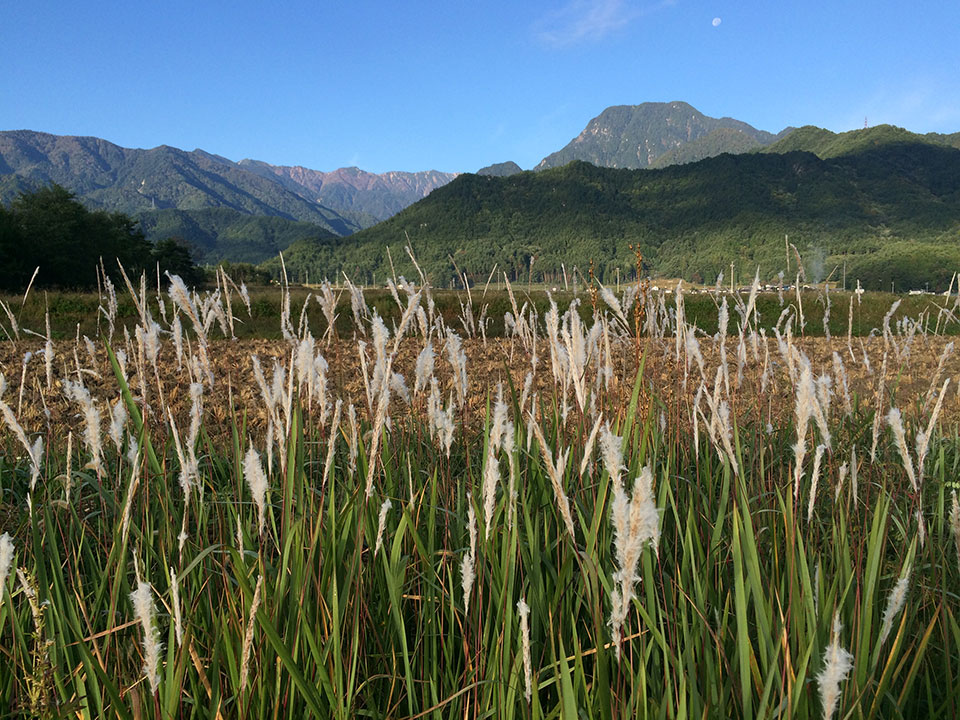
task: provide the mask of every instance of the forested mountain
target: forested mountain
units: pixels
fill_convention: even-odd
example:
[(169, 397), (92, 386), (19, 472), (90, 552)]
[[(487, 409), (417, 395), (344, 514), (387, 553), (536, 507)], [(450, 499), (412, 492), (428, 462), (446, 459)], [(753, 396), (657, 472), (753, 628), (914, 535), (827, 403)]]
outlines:
[(584, 270), (592, 258), (598, 275), (609, 283), (619, 267), (623, 278), (631, 272), (633, 257), (628, 244), (639, 244), (651, 271), (710, 283), (733, 262), (747, 275), (759, 264), (764, 279), (785, 268), (785, 235), (802, 253), (809, 279), (818, 280), (846, 262), (848, 277), (858, 277), (873, 287), (938, 285), (947, 282), (960, 261), (960, 150), (927, 141), (900, 142), (900, 133), (879, 129), (856, 150), (822, 158), (811, 152), (726, 154), (685, 165), (646, 170), (608, 169), (577, 161), (560, 168), (505, 177), (464, 175), (384, 223), (314, 249), (317, 267), (326, 265), (332, 278), (341, 268), (365, 283), (390, 271), (383, 247), (392, 246), (397, 272), (414, 273), (402, 250), (408, 237), (422, 265), (440, 285), (454, 278), (453, 261), (475, 281), (483, 280), (495, 265), (517, 278), (526, 278), (533, 257), (535, 272), (557, 273), (575, 265)]
[(491, 164), (477, 171), (477, 175), (484, 175), (502, 177), (508, 176), (522, 172), (522, 168), (513, 161), (506, 161), (506, 162)]
[(562, 149), (547, 156), (537, 165), (536, 170), (558, 167), (575, 160), (585, 161), (600, 167), (639, 169), (654, 166), (662, 156), (672, 153), (674, 158), (663, 163), (688, 162), (727, 152), (742, 152), (768, 145), (776, 140), (778, 136), (754, 128), (748, 124), (731, 118), (711, 118), (684, 102), (671, 102), (609, 107), (589, 122), (585, 129)]
[(9, 203), (18, 195), (54, 183), (69, 189), (89, 208), (125, 213), (140, 220), (149, 240), (163, 239), (168, 231), (194, 243), (199, 260), (210, 262), (223, 259), (259, 261), (271, 256), (295, 238), (346, 235), (384, 219), (454, 178), (453, 174), (436, 172), (371, 174), (353, 167), (325, 173), (298, 167), (281, 167), (251, 160), (236, 162), (199, 150), (188, 152), (167, 146), (145, 150), (125, 148), (95, 137), (60, 136), (24, 130), (0, 132), (0, 203)]

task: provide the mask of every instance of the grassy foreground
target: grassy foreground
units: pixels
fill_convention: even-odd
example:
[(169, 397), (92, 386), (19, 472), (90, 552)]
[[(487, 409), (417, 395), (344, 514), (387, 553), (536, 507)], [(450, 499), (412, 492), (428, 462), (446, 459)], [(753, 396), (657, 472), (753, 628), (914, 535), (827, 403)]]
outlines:
[[(301, 326), (286, 363), (243, 381), (263, 384), (261, 404), (224, 408), (231, 443), (215, 441), (204, 399), (214, 382), (203, 370), (200, 322), (180, 372), (189, 375), (194, 406), (188, 421), (167, 413), (158, 366), (176, 366), (171, 339), (125, 358), (109, 350), (113, 372), (104, 397), (83, 396), (82, 368), (27, 378), (28, 392), (67, 392), (86, 418), (83, 436), (20, 427), (12, 407), (19, 385), (8, 377), (0, 394), (4, 417), (0, 562), (0, 717), (362, 717), (449, 718), (956, 717), (960, 710), (960, 511), (952, 494), (960, 468), (958, 431), (937, 424), (941, 403), (957, 403), (953, 386), (916, 398), (897, 398), (896, 385), (881, 388), (882, 406), (857, 394), (841, 402), (842, 366), (817, 378), (787, 334), (774, 383), (789, 383), (799, 403), (794, 421), (766, 428), (736, 396), (752, 382), (762, 401), (761, 354), (747, 352), (740, 384), (734, 340), (729, 349), (714, 337), (723, 365), (697, 373), (697, 341), (681, 316), (641, 343), (645, 355), (672, 353), (702, 391), (662, 402), (639, 366), (635, 377), (609, 378), (603, 345), (635, 341), (603, 313), (584, 326), (576, 312), (547, 315), (532, 336), (519, 333), (524, 347), (539, 333), (539, 356), (530, 372), (552, 375), (553, 391), (536, 394), (511, 382), (489, 390), (481, 416), (469, 416), (458, 373), (468, 368), (454, 333), (430, 316), (419, 342), (444, 350), (451, 372), (426, 367), (404, 386), (390, 378), (395, 342), (373, 315), (367, 330), (366, 407), (355, 408), (326, 395), (321, 349)], [(890, 335), (883, 361), (910, 372), (912, 334)], [(747, 347), (758, 329), (748, 308), (739, 337)], [(250, 429), (254, 412), (268, 416), (268, 433)], [(183, 322), (189, 324), (190, 301), (179, 299)], [(393, 336), (419, 332), (401, 320)]]

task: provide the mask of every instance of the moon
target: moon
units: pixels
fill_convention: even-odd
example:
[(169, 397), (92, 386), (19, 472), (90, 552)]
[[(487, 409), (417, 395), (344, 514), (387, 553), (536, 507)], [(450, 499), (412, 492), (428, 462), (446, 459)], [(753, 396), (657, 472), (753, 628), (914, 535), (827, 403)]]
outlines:
[(715, 17), (712, 21), (712, 25), (713, 27), (717, 27), (720, 25), (722, 21), (720, 17)]

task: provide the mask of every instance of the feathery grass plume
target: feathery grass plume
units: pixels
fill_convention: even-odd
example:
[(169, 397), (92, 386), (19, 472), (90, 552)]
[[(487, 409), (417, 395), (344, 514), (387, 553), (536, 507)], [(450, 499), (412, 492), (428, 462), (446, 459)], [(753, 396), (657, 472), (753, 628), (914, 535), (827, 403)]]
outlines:
[(0, 412), (3, 416), (4, 422), (24, 447), (31, 463), (31, 475), (30, 488), (32, 493), (40, 473), (40, 466), (43, 455), (43, 448), (42, 437), (38, 437), (36, 441), (31, 445), (26, 434), (13, 411), (2, 399), (3, 394), (6, 388), (6, 382), (4, 376), (0, 372)]
[(184, 496), (185, 506), (189, 506), (192, 486), (197, 483), (198, 475), (197, 467), (191, 462), (191, 458), (184, 450), (174, 416), (172, 409), (167, 407), (171, 433), (174, 441), (174, 445), (180, 466), (179, 478), (179, 482)]
[(22, 414), (24, 392), (26, 388), (26, 376), (28, 364), (33, 359), (33, 352), (26, 352), (23, 357), (18, 399), (17, 416)]
[(116, 401), (110, 406), (110, 423), (108, 431), (108, 435), (115, 446), (118, 453), (122, 451), (122, 444), (124, 431), (128, 417), (127, 409), (122, 397), (118, 397)]
[(494, 510), (497, 484), (500, 479), (499, 462), (496, 456), (496, 451), (503, 445), (503, 438), (508, 429), (507, 407), (502, 398), (502, 384), (499, 384), (488, 438), (484, 471), (483, 493), (484, 505), (485, 539), (489, 540)]
[(177, 366), (178, 372), (182, 367), (184, 354), (183, 339), (183, 330), (180, 318), (179, 310), (175, 308), (174, 313), (174, 318), (171, 329), (177, 361)]
[(538, 442), (554, 492), (557, 505), (566, 528), (572, 541), (576, 540), (569, 500), (563, 488), (562, 481), (563, 476), (569, 454), (569, 450), (558, 449), (555, 463), (540, 427), (532, 413), (528, 417), (528, 426), (532, 431)]
[(916, 492), (918, 489), (918, 484), (912, 461), (906, 441), (900, 410), (896, 408), (891, 408), (886, 417), (887, 422), (893, 434), (898, 451), (912, 488)]
[(155, 625), (155, 611), (150, 584), (139, 579), (136, 589), (129, 595), (143, 632), (144, 667), (143, 671), (150, 684), (152, 694), (157, 692), (160, 678), (159, 670), (160, 658), (162, 647), (159, 631)]
[(325, 278), (320, 287), (320, 293), (316, 298), (316, 302), (320, 307), (327, 323), (327, 328), (321, 340), (326, 339), (328, 348), (331, 341), (336, 335), (335, 323), (337, 318), (336, 309), (337, 302), (339, 298), (335, 297), (330, 282)]
[(519, 617), (522, 643), (522, 653), (524, 669), (525, 691), (525, 699), (529, 705), (532, 697), (532, 664), (530, 644), (529, 617), (530, 608), (522, 597), (516, 604)]
[(954, 347), (954, 342), (952, 341), (946, 345), (941, 353), (936, 370), (931, 378), (930, 384), (926, 394), (923, 409), (921, 414), (926, 414), (935, 393), (936, 387), (943, 370), (946, 361), (953, 351)]
[(250, 658), (251, 658), (256, 615), (261, 601), (262, 593), (263, 578), (261, 574), (258, 577), (246, 627), (242, 646), (241, 663), (241, 682), (240, 693), (242, 694), (248, 685), (250, 673)]
[(321, 490), (325, 487), (333, 461), (336, 448), (337, 435), (340, 433), (340, 422), (342, 407), (342, 400), (338, 398), (335, 405), (332, 423), (331, 424), (328, 439), (328, 443), (321, 485)]
[(375, 363), (371, 380), (371, 394), (373, 399), (378, 397), (382, 385), (387, 384), (389, 380), (387, 369), (387, 350), (386, 345), (389, 338), (389, 331), (379, 314), (374, 312), (371, 323), (371, 328), (375, 358)]
[(356, 472), (356, 467), (359, 445), (359, 431), (355, 406), (351, 402), (348, 407), (348, 419), (350, 431), (348, 439), (348, 468), (351, 475)]
[(608, 422), (601, 428), (600, 437), (600, 448), (605, 468), (615, 488), (622, 488), (622, 473), (625, 469), (623, 465), (623, 438), (611, 432)]
[(848, 377), (841, 356), (835, 350), (832, 354), (832, 358), (834, 370), (835, 382), (840, 389), (843, 402), (844, 414), (849, 417), (852, 417), (853, 411), (849, 388)]
[(603, 424), (603, 414), (599, 412), (584, 447), (583, 455), (579, 471), (579, 475), (583, 475), (586, 471), (592, 458), (593, 450), (595, 444), (600, 430)]
[(903, 300), (897, 299), (891, 306), (889, 310), (883, 318), (882, 331), (884, 340), (885, 352), (892, 343), (896, 356), (900, 358), (900, 350), (895, 341), (892, 333), (890, 329), (890, 320)]
[[(888, 355), (885, 349), (882, 361), (876, 392), (876, 407), (874, 411), (874, 417), (872, 431), (872, 441), (870, 454), (871, 462), (875, 462), (876, 458), (876, 451), (878, 443), (883, 415), (882, 410), (886, 384), (886, 374)], [(864, 357), (867, 357), (864, 349)]]
[(816, 447), (814, 462), (811, 479), (811, 484), (808, 508), (807, 521), (811, 523), (816, 498), (816, 494), (822, 459), (826, 446), (821, 444)]
[(127, 459), (131, 467), (131, 476), (128, 485), (127, 496), (124, 504), (121, 527), (121, 545), (125, 544), (128, 533), (131, 515), (133, 497), (138, 487), (141, 473), (141, 467), (139, 461), (139, 448), (136, 440), (131, 434), (128, 438), (128, 446)]
[(603, 300), (611, 309), (616, 317), (622, 324), (624, 330), (629, 330), (630, 325), (620, 304), (614, 293), (597, 281), (600, 291), (600, 295)]
[(207, 335), (196, 306), (182, 279), (178, 276), (165, 272), (170, 282), (168, 293), (175, 307), (180, 309), (191, 321), (197, 336), (199, 360), (204, 371), (207, 384), (212, 386), (214, 379), (212, 368), (209, 360)]
[(845, 462), (840, 465), (838, 472), (838, 480), (835, 489), (835, 495), (834, 499), (836, 503), (839, 499), (847, 475), (849, 471), (849, 465)]
[(880, 637), (878, 645), (882, 646), (890, 633), (895, 617), (900, 613), (904, 606), (909, 585), (910, 576), (913, 569), (908, 567), (888, 595), (886, 607), (884, 611)]
[(923, 481), (925, 461), (929, 450), (929, 443), (937, 420), (940, 413), (950, 380), (948, 377), (944, 382), (935, 405), (929, 419), (927, 428), (918, 432), (916, 437), (917, 471), (918, 481), (921, 485)]
[(797, 437), (797, 441), (794, 447), (794, 494), (795, 500), (799, 499), (800, 482), (802, 475), (802, 465), (806, 451), (806, 436), (810, 419), (814, 416), (818, 403), (811, 369), (808, 363), (804, 363), (799, 380), (796, 387), (796, 403), (795, 408)]
[(840, 685), (853, 667), (853, 655), (841, 646), (839, 637), (841, 628), (838, 610), (834, 616), (831, 642), (826, 649), (823, 658), (823, 669), (817, 676), (820, 699), (823, 706), (823, 720), (831, 720), (841, 696)]
[(265, 500), (268, 484), (267, 477), (262, 465), (259, 454), (254, 448), (251, 442), (244, 459), (244, 475), (258, 511), (259, 525), (259, 533), (262, 537), (265, 527)]
[(686, 334), (686, 330), (682, 284), (682, 280), (678, 280), (675, 292), (675, 356), (675, 360), (679, 363), (681, 348)]
[(429, 386), (429, 381), (434, 372), (435, 355), (432, 343), (428, 341), (418, 355), (415, 368), (415, 376), (414, 395), (418, 395)]
[(453, 383), (460, 408), (465, 402), (468, 385), (467, 384), (466, 365), (467, 359), (462, 347), (461, 339), (453, 330), (447, 330), (446, 349), (449, 361), (453, 371)]
[(383, 536), (385, 529), (387, 515), (392, 506), (391, 498), (386, 498), (382, 504), (379, 513), (378, 522), (378, 526), (375, 545), (373, 556), (375, 558), (382, 546), (383, 540)]
[(175, 628), (175, 635), (178, 646), (182, 644), (183, 633), (181, 603), (180, 599), (178, 578), (173, 568), (169, 568), (172, 611), (173, 609)]
[(951, 501), (950, 524), (957, 552), (958, 566), (960, 568), (960, 502), (958, 502), (957, 490), (953, 490), (951, 494)]
[(405, 334), (411, 322), (416, 315), (416, 311), (419, 306), (421, 295), (420, 291), (408, 295), (408, 303), (401, 316), (400, 323), (395, 329), (394, 335), (393, 354), (398, 351), (400, 342)]
[[(47, 392), (52, 391), (53, 371), (54, 348), (51, 336), (50, 317), (48, 306), (45, 313), (45, 320), (46, 330), (45, 343), (43, 352), (45, 363), (46, 387)], [(45, 304), (46, 302), (46, 292), (45, 294)]]
[(4, 532), (0, 537), (0, 601), (2, 601), (8, 575), (12, 565), (14, 550), (14, 545), (8, 532)]
[(640, 578), (637, 571), (642, 549), (649, 544), (657, 552), (660, 533), (660, 518), (653, 494), (653, 477), (650, 465), (646, 465), (634, 481), (632, 496), (629, 500), (622, 485), (615, 486), (613, 501), (611, 505), (611, 521), (614, 528), (614, 545), (618, 570), (613, 574), (612, 607), (609, 622), (611, 627), (617, 661), (620, 657), (621, 629), (629, 610), (630, 603), (635, 597), (635, 586)]
[(367, 498), (371, 497), (373, 492), (373, 482), (379, 458), (382, 432), (387, 419), (387, 411), (390, 395), (390, 387), (387, 379), (390, 374), (393, 356), (387, 359), (383, 380), (381, 384), (371, 435), (371, 445), (368, 455), (368, 470), (366, 480), (366, 489), (365, 494)]
[(100, 410), (96, 406), (90, 393), (82, 383), (64, 380), (64, 392), (69, 399), (75, 402), (80, 406), (85, 423), (84, 440), (86, 446), (91, 455), (91, 465), (99, 474), (103, 472), (102, 457), (101, 416)]
[(476, 519), (472, 504), (468, 501), (468, 527), (470, 539), (470, 546), (461, 563), (461, 584), (463, 592), (464, 610), (466, 614), (469, 610), (469, 600), (475, 576), (477, 534)]

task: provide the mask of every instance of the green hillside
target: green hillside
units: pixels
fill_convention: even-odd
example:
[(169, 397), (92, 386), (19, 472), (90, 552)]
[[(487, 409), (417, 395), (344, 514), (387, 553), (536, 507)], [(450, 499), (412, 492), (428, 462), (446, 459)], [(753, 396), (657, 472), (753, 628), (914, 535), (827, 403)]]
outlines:
[(140, 213), (137, 218), (147, 239), (153, 242), (172, 237), (183, 238), (191, 249), (195, 260), (201, 264), (214, 264), (221, 261), (259, 263), (277, 255), (297, 240), (335, 237), (332, 233), (312, 223), (298, 222), (275, 216), (252, 216), (227, 208), (207, 208), (196, 210), (167, 209)]
[(389, 220), (334, 243), (324, 252), (330, 278), (343, 269), (363, 283), (390, 272), (385, 246), (391, 245), (397, 272), (415, 273), (402, 250), (408, 239), (435, 283), (447, 284), (455, 277), (452, 260), (475, 281), (483, 281), (495, 264), (517, 279), (527, 279), (532, 256), (536, 276), (558, 277), (562, 267), (585, 269), (592, 258), (599, 277), (609, 283), (618, 268), (624, 278), (634, 266), (629, 243), (639, 244), (652, 273), (711, 282), (733, 262), (748, 276), (758, 264), (765, 279), (786, 268), (784, 235), (801, 251), (809, 278), (815, 281), (846, 262), (848, 277), (858, 277), (873, 288), (943, 286), (960, 266), (960, 151), (930, 142), (864, 144), (864, 149), (822, 159), (811, 153), (723, 155), (691, 164), (655, 170), (616, 170), (575, 162), (561, 168), (506, 177), (464, 175)]
[(763, 148), (762, 152), (779, 154), (795, 151), (811, 152), (824, 159), (896, 144), (927, 144), (960, 148), (960, 133), (948, 135), (933, 133), (922, 135), (892, 125), (878, 125), (873, 127), (839, 133), (812, 126), (806, 126), (796, 129), (777, 141)]

